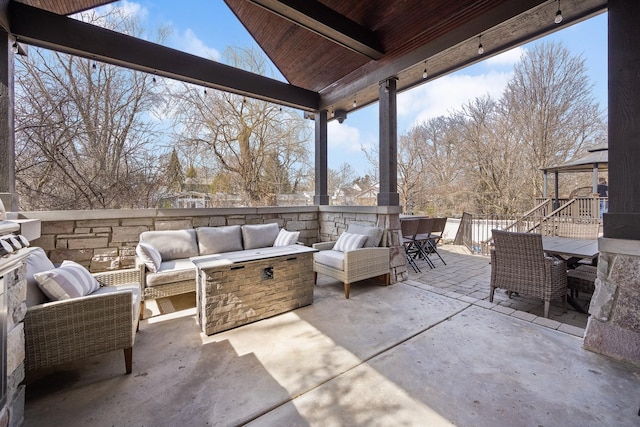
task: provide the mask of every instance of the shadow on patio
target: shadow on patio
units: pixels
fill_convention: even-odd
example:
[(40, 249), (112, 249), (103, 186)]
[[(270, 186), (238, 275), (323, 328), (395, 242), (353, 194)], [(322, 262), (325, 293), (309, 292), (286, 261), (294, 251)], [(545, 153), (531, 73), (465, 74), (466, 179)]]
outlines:
[[(316, 287), (314, 304), (285, 314), (211, 336), (201, 335), (193, 308), (142, 321), (134, 349), (133, 375), (125, 376), (119, 351), (40, 372), (27, 387), (25, 425), (159, 426), (190, 425), (353, 425), (445, 425), (480, 426), (513, 425), (554, 425), (573, 426), (602, 425), (635, 426), (639, 422), (637, 392), (640, 387), (640, 367), (628, 365), (582, 349), (577, 324), (542, 325), (536, 314), (542, 304), (504, 297), (498, 305), (487, 303), (489, 267), (487, 258), (465, 255), (455, 247), (443, 247), (442, 252), (447, 264), (411, 276), (409, 281), (386, 287), (373, 280), (354, 284), (350, 300), (344, 299), (342, 286), (323, 277)], [(528, 313), (511, 307), (531, 306)], [(561, 319), (560, 305), (552, 310)]]

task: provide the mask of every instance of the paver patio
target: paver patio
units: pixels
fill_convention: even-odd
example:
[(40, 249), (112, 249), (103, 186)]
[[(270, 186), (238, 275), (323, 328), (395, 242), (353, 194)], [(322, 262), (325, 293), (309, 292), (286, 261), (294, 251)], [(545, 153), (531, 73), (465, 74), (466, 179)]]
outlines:
[[(120, 353), (108, 354), (38, 372), (28, 380), (25, 426), (91, 426), (302, 425), (334, 426), (411, 425), (510, 426), (516, 425), (573, 426), (638, 426), (640, 368), (584, 350), (577, 323), (581, 317), (563, 313), (560, 304), (553, 308), (554, 319), (539, 320), (536, 303), (504, 297), (496, 305), (488, 304), (488, 258), (466, 255), (456, 247), (443, 247), (442, 253), (447, 263), (411, 276), (409, 281), (386, 287), (373, 280), (352, 285), (351, 299), (344, 299), (341, 284), (322, 278), (316, 287), (314, 305), (212, 336), (202, 335), (195, 321), (195, 308), (153, 317), (142, 322), (134, 350), (133, 375), (125, 375)], [(531, 306), (529, 311), (515, 311), (514, 305)]]

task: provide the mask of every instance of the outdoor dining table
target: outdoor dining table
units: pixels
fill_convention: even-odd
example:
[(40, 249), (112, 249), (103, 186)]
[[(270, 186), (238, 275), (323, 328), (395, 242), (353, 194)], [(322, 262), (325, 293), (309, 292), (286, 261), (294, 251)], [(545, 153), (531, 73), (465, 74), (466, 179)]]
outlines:
[[(592, 262), (597, 257), (599, 253), (597, 240), (591, 239), (581, 239), (552, 236), (542, 236), (543, 249), (547, 254), (559, 257), (566, 260), (568, 268), (575, 268), (581, 260), (587, 260)], [(587, 314), (581, 306), (568, 295), (567, 298), (568, 303), (577, 311), (584, 314)]]
[(594, 239), (582, 239), (551, 236), (542, 236), (543, 250), (549, 254), (559, 256), (566, 259), (576, 259), (576, 261), (586, 259), (591, 261), (598, 256), (599, 252), (598, 245), (598, 241)]

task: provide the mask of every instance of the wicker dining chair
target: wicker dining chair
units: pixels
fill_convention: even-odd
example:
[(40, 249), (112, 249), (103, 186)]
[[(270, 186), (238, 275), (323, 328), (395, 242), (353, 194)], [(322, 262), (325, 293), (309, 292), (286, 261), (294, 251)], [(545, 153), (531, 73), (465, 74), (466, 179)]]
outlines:
[(494, 248), (491, 252), (490, 302), (493, 302), (494, 292), (497, 287), (508, 291), (539, 298), (544, 299), (544, 317), (548, 318), (551, 299), (562, 298), (564, 310), (567, 308), (567, 269), (565, 261), (545, 256), (542, 244), (542, 238), (541, 234), (508, 232), (500, 230), (492, 230), (494, 242)]

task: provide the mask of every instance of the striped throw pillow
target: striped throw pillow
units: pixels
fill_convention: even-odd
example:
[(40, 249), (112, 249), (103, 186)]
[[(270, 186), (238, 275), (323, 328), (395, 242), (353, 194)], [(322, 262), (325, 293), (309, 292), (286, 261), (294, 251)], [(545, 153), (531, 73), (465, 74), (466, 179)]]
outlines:
[(92, 276), (86, 268), (76, 262), (66, 260), (58, 268), (34, 274), (34, 277), (42, 291), (53, 301), (73, 298), (87, 295), (97, 290), (100, 286), (96, 279)]
[(354, 234), (345, 232), (340, 235), (332, 250), (340, 251), (344, 252), (361, 248), (363, 247), (366, 240), (367, 240), (368, 236), (364, 235)]
[(284, 246), (296, 244), (299, 237), (300, 232), (298, 231), (296, 232), (284, 230), (286, 229), (281, 229), (273, 245), (275, 247), (280, 246)]

